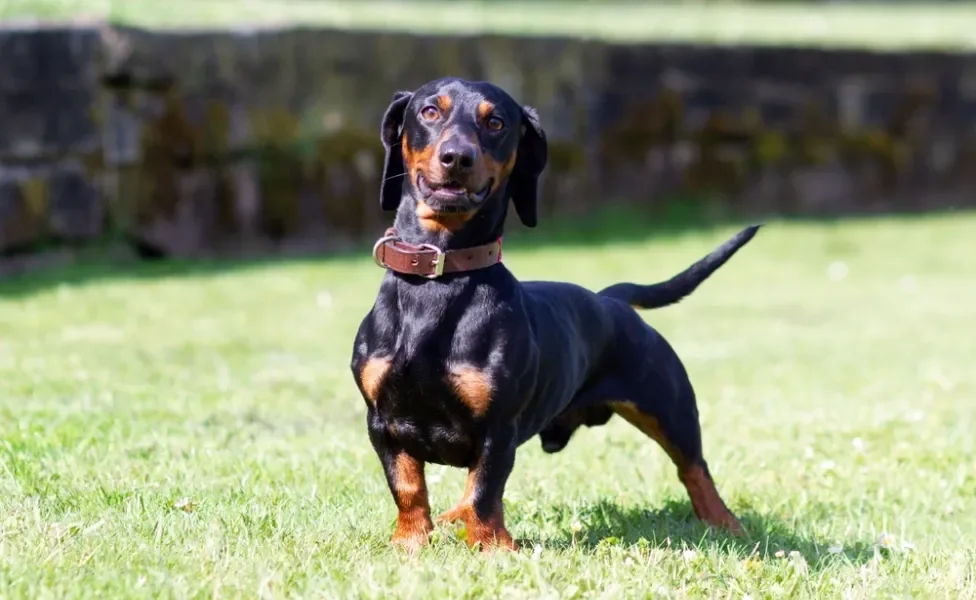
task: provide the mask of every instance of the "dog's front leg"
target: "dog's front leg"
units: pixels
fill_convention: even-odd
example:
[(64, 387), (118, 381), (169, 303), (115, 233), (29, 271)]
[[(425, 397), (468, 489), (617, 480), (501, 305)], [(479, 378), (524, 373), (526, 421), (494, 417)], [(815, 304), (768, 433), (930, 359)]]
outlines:
[(390, 542), (411, 552), (416, 552), (429, 541), (430, 534), (433, 529), (423, 462), (403, 451), (390, 446), (382, 440), (375, 440), (373, 444), (383, 466), (387, 481), (398, 510), (397, 526)]
[(507, 480), (514, 466), (516, 447), (514, 432), (509, 428), (489, 434), (486, 438), (476, 464), (470, 469), (464, 496), (456, 506), (438, 517), (441, 522), (463, 521), (467, 531), (466, 541), (471, 546), (479, 544), (482, 551), (495, 547), (517, 550), (517, 545), (505, 526), (502, 501)]

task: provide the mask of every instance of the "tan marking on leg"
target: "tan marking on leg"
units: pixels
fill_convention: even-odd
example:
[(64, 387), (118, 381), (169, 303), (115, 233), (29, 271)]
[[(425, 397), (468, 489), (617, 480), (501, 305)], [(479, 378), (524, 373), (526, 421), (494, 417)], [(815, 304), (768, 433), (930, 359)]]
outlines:
[(394, 498), (398, 508), (397, 526), (390, 542), (414, 553), (428, 542), (433, 526), (430, 516), (430, 510), (423, 463), (405, 453), (401, 453), (396, 457), (395, 469)]
[(492, 398), (492, 385), (490, 379), (481, 369), (468, 365), (462, 365), (451, 369), (448, 377), (455, 392), (459, 398), (471, 411), (475, 417), (482, 417), (489, 409)]
[(391, 366), (391, 360), (386, 357), (371, 357), (366, 362), (361, 370), (360, 376), (364, 392), (369, 403), (375, 405), (377, 400), (381, 385)]
[(662, 431), (657, 419), (640, 411), (634, 403), (627, 401), (609, 402), (611, 409), (660, 445), (676, 465), (680, 466), (687, 463), (687, 459), (669, 443)]
[(451, 509), (442, 513), (437, 517), (437, 521), (443, 523), (452, 523), (463, 520), (473, 511), (472, 507), (474, 494), (476, 487), (476, 470), (472, 469), (468, 475), (465, 489), (461, 500)]
[(477, 468), (473, 468), (469, 472), (464, 495), (456, 506), (438, 516), (437, 521), (441, 523), (448, 523), (463, 522), (467, 532), (466, 543), (472, 547), (480, 543), (480, 551), (486, 551), (496, 548), (518, 551), (518, 546), (505, 526), (502, 504), (499, 502), (485, 519), (481, 519), (477, 514), (474, 508), (475, 495), (477, 488)]
[(743, 529), (740, 523), (723, 502), (712, 480), (700, 465), (692, 463), (668, 441), (657, 419), (640, 411), (633, 402), (613, 402), (609, 404), (614, 411), (660, 445), (669, 456), (677, 468), (679, 478), (685, 486), (697, 517), (706, 524), (715, 527), (723, 527), (735, 534), (741, 533)]
[(741, 534), (745, 531), (738, 520), (727, 507), (719, 494), (713, 481), (700, 465), (692, 465), (684, 470), (679, 470), (679, 478), (685, 486), (690, 498), (694, 511), (700, 520), (713, 527), (724, 528), (735, 534)]
[(486, 519), (481, 520), (473, 509), (466, 515), (465, 522), (467, 533), (466, 541), (469, 546), (474, 546), (480, 544), (480, 551), (487, 551), (497, 548), (515, 551), (519, 548), (505, 526), (502, 504), (498, 502)]

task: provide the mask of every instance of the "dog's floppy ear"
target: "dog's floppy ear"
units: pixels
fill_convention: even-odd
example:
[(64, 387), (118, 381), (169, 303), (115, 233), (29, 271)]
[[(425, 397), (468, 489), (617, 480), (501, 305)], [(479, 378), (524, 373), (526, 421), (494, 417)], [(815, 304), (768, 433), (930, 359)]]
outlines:
[(518, 147), (516, 163), (511, 174), (508, 188), (518, 217), (524, 225), (531, 228), (536, 226), (538, 218), (538, 179), (547, 164), (547, 141), (536, 110), (525, 105), (522, 109), (523, 134)]
[(386, 151), (380, 191), (382, 210), (388, 211), (397, 209), (401, 199), (402, 189), (402, 179), (405, 173), (404, 168), (401, 141), (401, 129), (407, 104), (413, 96), (412, 92), (398, 91), (393, 94), (393, 98), (384, 115), (381, 128), (381, 139)]

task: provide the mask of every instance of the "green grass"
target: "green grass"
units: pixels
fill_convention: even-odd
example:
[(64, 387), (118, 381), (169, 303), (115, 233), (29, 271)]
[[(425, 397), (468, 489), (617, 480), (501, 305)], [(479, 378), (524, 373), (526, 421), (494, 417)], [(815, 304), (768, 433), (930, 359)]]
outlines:
[[(473, 555), (451, 530), (439, 529), (433, 545), (413, 559), (388, 548), (395, 510), (365, 432), (364, 408), (347, 368), (354, 330), (374, 298), (381, 272), (364, 256), (223, 268), (178, 266), (71, 270), (0, 284), (0, 598), (216, 597), (395, 598), (745, 598), (972, 598), (976, 592), (976, 441), (976, 283), (973, 238), (976, 214), (820, 223), (773, 222), (694, 295), (677, 306), (645, 313), (681, 354), (699, 393), (706, 454), (723, 495), (752, 532), (740, 542), (698, 525), (665, 453), (621, 420), (580, 432), (563, 453), (548, 457), (534, 439), (521, 449), (506, 494), (507, 521), (524, 548), (519, 554)], [(528, 233), (506, 252), (507, 263), (520, 278), (559, 278), (597, 287), (622, 279), (650, 281), (671, 275), (733, 233), (732, 227), (661, 232), (614, 241), (591, 229), (588, 236), (561, 235), (560, 246), (530, 246)], [(434, 466), (428, 469), (434, 511), (447, 509), (463, 492), (464, 472)]]
[(0, 17), (8, 19), (33, 18), (60, 20), (81, 17), (107, 19), (119, 23), (159, 27), (208, 27), (246, 24), (264, 26), (291, 24), (402, 30), (430, 33), (498, 33), (502, 34), (580, 36), (617, 41), (690, 41), (710, 43), (782, 44), (831, 47), (976, 49), (976, 3), (871, 5), (849, 4), (818, 5), (781, 3), (758, 5), (746, 1), (712, 4), (639, 3), (617, 0), (590, 2), (575, 0), (501, 0), (486, 3), (473, 0), (208, 0), (169, 0), (165, 2), (126, 0), (6, 0), (0, 4)]

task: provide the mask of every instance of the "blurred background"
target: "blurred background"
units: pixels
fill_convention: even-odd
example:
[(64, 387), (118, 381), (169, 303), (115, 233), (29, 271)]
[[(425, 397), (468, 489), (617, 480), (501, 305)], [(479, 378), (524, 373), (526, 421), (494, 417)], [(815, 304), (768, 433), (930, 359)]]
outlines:
[(585, 217), (612, 206), (622, 211), (711, 219), (740, 215), (833, 216), (869, 212), (926, 210), (973, 205), (976, 152), (976, 6), (962, 2), (684, 2), (548, 0), (365, 0), (353, 1), (299, 0), (6, 0), (0, 8), (0, 231), (1, 274), (9, 275), (89, 251), (140, 257), (260, 256), (341, 250), (371, 242), (390, 218), (378, 209), (377, 194), (381, 155), (377, 124), (393, 92), (445, 75), (491, 80), (539, 110), (551, 144), (542, 209), (545, 219)]

